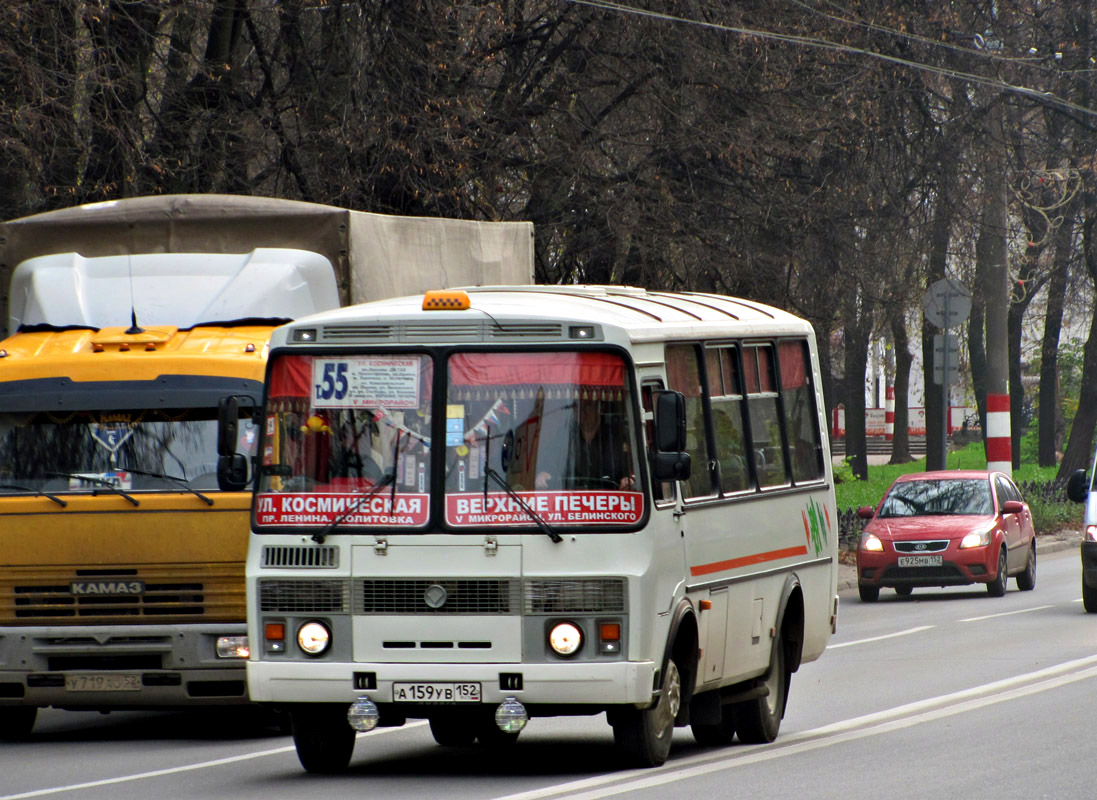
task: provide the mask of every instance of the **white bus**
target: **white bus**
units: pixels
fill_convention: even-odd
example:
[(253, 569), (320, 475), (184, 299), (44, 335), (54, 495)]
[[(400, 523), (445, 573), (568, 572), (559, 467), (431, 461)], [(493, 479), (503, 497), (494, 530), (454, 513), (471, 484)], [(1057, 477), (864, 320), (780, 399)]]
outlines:
[[(629, 764), (654, 767), (667, 759), (674, 727), (688, 726), (702, 745), (773, 741), (785, 710), (791, 673), (823, 652), (836, 624), (837, 522), (814, 333), (808, 323), (776, 308), (724, 296), (596, 286), (473, 287), (366, 304), (306, 317), (277, 330), (271, 344), (264, 405), (256, 414), (262, 434), (247, 567), (250, 696), (289, 711), (299, 761), (309, 772), (338, 772), (349, 765), (357, 732), (426, 718), (438, 744), (500, 746), (513, 743), (528, 720), (539, 716), (604, 714)], [(221, 423), (226, 449), (234, 442), (235, 401), (225, 399)]]

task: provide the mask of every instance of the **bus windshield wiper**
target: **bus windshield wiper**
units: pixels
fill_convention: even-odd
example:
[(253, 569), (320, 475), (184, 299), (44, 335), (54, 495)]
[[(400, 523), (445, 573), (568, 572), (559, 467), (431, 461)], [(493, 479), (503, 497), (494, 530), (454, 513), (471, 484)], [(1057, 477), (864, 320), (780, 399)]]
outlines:
[(495, 481), (511, 499), (515, 501), (543, 533), (549, 537), (555, 544), (563, 541), (562, 537), (535, 511), (521, 497), (509, 484), (506, 480), (490, 467), (486, 471), (486, 475)]
[(391, 471), (386, 472), (380, 481), (372, 487), (348, 509), (329, 522), (319, 531), (312, 536), (313, 540), (322, 544), (325, 540), (327, 535), (351, 515), (357, 512), (366, 501), (387, 486), (392, 485), (390, 504), (395, 508), (396, 484), (396, 478), (399, 468), (399, 455), (400, 431), (397, 430), (393, 446), (393, 465)]
[[(139, 501), (111, 481), (100, 477), (77, 473), (59, 472), (51, 472), (47, 475), (54, 477), (63, 477), (82, 481), (98, 485), (112, 492), (120, 495), (135, 506), (140, 506)], [(101, 490), (93, 489), (92, 492), (93, 496), (99, 494)]]
[(63, 507), (68, 506), (66, 501), (52, 494), (30, 487), (16, 484), (0, 483), (0, 489), (7, 489), (30, 492), (37, 496), (43, 496)]
[(312, 539), (318, 543), (322, 544), (331, 532), (353, 514), (357, 512), (365, 502), (390, 484), (395, 485), (395, 471), (385, 473), (380, 481), (363, 494), (353, 505), (326, 524), (321, 530), (313, 534)]
[(170, 481), (175, 483), (204, 501), (208, 505), (212, 506), (214, 501), (189, 485), (189, 481), (185, 478), (180, 477), (157, 472), (146, 471), (132, 468), (126, 468), (128, 472), (139, 475)]

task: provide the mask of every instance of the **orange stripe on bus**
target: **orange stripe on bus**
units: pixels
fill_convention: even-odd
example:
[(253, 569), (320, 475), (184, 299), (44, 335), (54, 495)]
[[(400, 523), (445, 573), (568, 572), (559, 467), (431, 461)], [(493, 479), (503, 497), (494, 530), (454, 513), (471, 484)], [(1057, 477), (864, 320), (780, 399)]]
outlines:
[(739, 558), (690, 567), (690, 572), (692, 576), (704, 575), (737, 568), (807, 554), (807, 546), (797, 546), (788, 548), (750, 555)]

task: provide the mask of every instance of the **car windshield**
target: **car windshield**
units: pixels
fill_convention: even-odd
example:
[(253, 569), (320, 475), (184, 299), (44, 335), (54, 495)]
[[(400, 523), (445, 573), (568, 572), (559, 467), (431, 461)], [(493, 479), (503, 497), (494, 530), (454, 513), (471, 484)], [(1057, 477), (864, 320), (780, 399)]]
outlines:
[[(106, 411), (38, 412), (0, 415), (0, 494), (88, 492), (110, 485), (126, 491), (182, 491), (184, 486), (201, 491), (217, 491), (217, 409), (212, 407), (177, 409), (114, 409)], [(239, 451), (249, 455), (255, 452), (257, 433), (249, 421), (241, 420)]]
[(985, 477), (964, 479), (942, 479), (903, 481), (895, 484), (885, 496), (879, 517), (903, 517), (933, 515), (990, 515), (993, 509), (989, 483)]

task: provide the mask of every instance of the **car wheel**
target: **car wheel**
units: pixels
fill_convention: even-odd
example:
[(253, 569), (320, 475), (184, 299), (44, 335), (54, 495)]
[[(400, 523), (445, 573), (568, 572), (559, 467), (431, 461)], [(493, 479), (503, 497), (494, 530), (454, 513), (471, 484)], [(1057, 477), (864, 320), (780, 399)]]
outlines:
[(1087, 613), (1097, 613), (1097, 587), (1091, 587), (1087, 585), (1083, 578), (1082, 589), (1083, 604), (1084, 608)]
[(895, 588), (896, 594), (900, 596), (911, 596), (914, 587), (908, 586), (900, 586)]
[(740, 742), (747, 744), (762, 744), (772, 742), (777, 736), (785, 708), (790, 679), (790, 674), (786, 671), (783, 637), (779, 635), (774, 644), (772, 663), (764, 679), (764, 684), (768, 690), (766, 696), (733, 705), (735, 725)]
[(1007, 574), (1006, 557), (1006, 553), (1004, 547), (999, 552), (998, 565), (996, 577), (994, 580), (987, 584), (987, 590), (990, 595), (994, 597), (1003, 597), (1006, 593), (1006, 586), (1008, 578)]
[(347, 707), (343, 704), (319, 704), (305, 706), (291, 711), (292, 734), (299, 761), (307, 772), (318, 774), (333, 774), (345, 771), (349, 764), (356, 740), (356, 733), (347, 720)]
[(875, 602), (879, 597), (880, 591), (879, 587), (864, 585), (866, 584), (859, 584), (858, 587), (859, 595), (862, 602)]
[(1020, 590), (1029, 591), (1035, 588), (1036, 582), (1036, 566), (1037, 560), (1035, 542), (1033, 542), (1030, 549), (1026, 566), (1024, 571), (1016, 576), (1017, 585)]
[(681, 679), (675, 661), (668, 659), (659, 698), (655, 705), (642, 711), (630, 708), (617, 710), (611, 717), (615, 743), (623, 752), (627, 760), (634, 765), (645, 767), (662, 766), (669, 754), (675, 720), (681, 704)]

